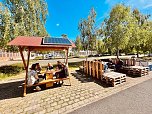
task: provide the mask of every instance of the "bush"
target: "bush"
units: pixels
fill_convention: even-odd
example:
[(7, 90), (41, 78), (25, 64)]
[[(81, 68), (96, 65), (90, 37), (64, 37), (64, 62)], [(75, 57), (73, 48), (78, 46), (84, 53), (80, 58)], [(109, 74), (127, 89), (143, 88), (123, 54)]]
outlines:
[(3, 66), (1, 67), (0, 68), (0, 73), (7, 74), (5, 75), (10, 75), (13, 74), (11, 75), (15, 74), (13, 75), (20, 73), (22, 70), (23, 72), (23, 67), (17, 66)]
[(44, 58), (42, 56), (38, 56), (33, 59), (35, 60), (42, 60)]

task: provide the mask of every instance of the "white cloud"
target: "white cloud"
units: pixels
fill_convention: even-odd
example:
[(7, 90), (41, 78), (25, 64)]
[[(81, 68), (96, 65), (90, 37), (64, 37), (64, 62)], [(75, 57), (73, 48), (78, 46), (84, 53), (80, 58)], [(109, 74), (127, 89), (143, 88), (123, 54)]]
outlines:
[(143, 7), (145, 8), (142, 9), (146, 9), (152, 7), (152, 4), (149, 4)]
[(152, 8), (152, 0), (105, 0), (105, 4), (109, 5), (110, 11), (111, 9), (114, 5), (115, 5), (119, 3), (122, 3), (126, 5), (131, 7), (131, 9), (137, 8), (141, 11), (145, 13), (151, 14), (152, 10), (151, 6)]
[(58, 22), (56, 25), (57, 27), (61, 25), (59, 24)]

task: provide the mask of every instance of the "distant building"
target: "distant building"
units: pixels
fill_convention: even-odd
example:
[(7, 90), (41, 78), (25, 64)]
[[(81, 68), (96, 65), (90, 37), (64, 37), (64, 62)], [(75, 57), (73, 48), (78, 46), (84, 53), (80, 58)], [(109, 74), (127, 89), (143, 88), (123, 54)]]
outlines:
[(97, 51), (92, 51), (88, 50), (88, 51), (81, 50), (79, 53), (79, 56), (82, 56), (93, 55), (97, 54)]

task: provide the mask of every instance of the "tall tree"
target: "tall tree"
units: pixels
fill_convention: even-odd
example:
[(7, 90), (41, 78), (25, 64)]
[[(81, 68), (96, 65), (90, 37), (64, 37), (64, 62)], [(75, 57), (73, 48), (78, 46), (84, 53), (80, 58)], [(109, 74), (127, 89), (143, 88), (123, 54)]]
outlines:
[(142, 47), (144, 47), (146, 41), (148, 37), (147, 34), (148, 34), (147, 31), (148, 33), (147, 29), (148, 31), (147, 26), (148, 28), (147, 23), (147, 19), (148, 19), (150, 15), (144, 15), (140, 13), (138, 9), (134, 9), (132, 13), (132, 23), (133, 21), (132, 26), (132, 31), (131, 35), (132, 34), (130, 38), (130, 45), (132, 46), (136, 49), (137, 53), (137, 58), (139, 55), (139, 51), (140, 51)]
[(117, 53), (117, 57), (119, 57), (119, 50), (125, 48), (125, 47), (128, 43), (129, 38), (128, 35), (128, 25), (130, 18), (129, 19), (130, 15), (130, 8), (125, 6), (121, 4), (116, 5), (112, 10), (111, 10), (109, 19), (105, 20), (105, 35), (106, 39), (111, 39), (111, 43), (112, 43), (111, 47), (115, 49)]
[[(11, 40), (17, 36), (48, 36), (48, 34), (45, 28), (46, 17), (48, 13), (47, 6), (47, 2), (46, 4), (45, 0), (2, 0), (4, 1), (3, 3), (8, 10), (10, 15), (10, 17), (9, 17), (11, 21), (9, 22), (9, 26), (8, 26), (10, 30), (9, 31), (9, 36), (7, 37), (10, 41)], [(4, 34), (2, 34), (2, 38), (4, 38), (4, 37), (5, 32)], [(8, 42), (7, 40), (6, 44)], [(8, 31), (4, 31), (6, 32)]]
[(10, 28), (11, 18), (10, 19), (11, 16), (8, 8), (6, 7), (0, 2), (0, 49), (6, 49), (6, 44), (9, 40), (10, 34), (9, 30), (10, 32)]
[(67, 38), (68, 37), (67, 34), (63, 34), (61, 35), (63, 38)]
[(80, 36), (77, 36), (75, 43), (76, 47), (76, 50), (79, 52), (82, 48)]
[(90, 14), (89, 14), (87, 19), (81, 19), (81, 22), (80, 20), (78, 28), (80, 31), (80, 36), (82, 44), (84, 50), (88, 50), (86, 49), (92, 50), (96, 48), (94, 48), (96, 45), (96, 38), (94, 26), (95, 23), (96, 13), (93, 7), (90, 12)]

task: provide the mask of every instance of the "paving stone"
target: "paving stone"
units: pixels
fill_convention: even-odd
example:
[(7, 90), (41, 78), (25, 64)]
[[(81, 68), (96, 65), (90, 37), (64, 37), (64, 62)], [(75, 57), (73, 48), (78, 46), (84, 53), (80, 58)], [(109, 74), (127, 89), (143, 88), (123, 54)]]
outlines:
[(76, 103), (72, 104), (73, 109), (74, 108), (76, 108), (80, 105), (77, 103)]
[(51, 108), (47, 108), (46, 111), (46, 112), (51, 113), (54, 109), (54, 107), (49, 107)]
[(60, 111), (56, 110), (52, 112), (50, 113), (52, 114), (59, 114), (59, 112)]
[(76, 102), (73, 101), (75, 100), (71, 100), (67, 103), (70, 105)]
[(64, 111), (65, 113), (66, 109), (65, 107), (59, 109), (59, 114), (63, 114)]
[(58, 101), (58, 104), (62, 104), (64, 101), (65, 100), (62, 100)]
[(50, 105), (52, 106), (56, 106), (57, 104), (57, 102), (54, 102)]
[(65, 102), (60, 106), (64, 107), (68, 105), (68, 104), (69, 103)]
[(61, 105), (58, 105), (53, 108), (56, 110), (61, 108)]
[(66, 105), (66, 109), (67, 111), (73, 109), (73, 106), (72, 105), (68, 105), (67, 107)]
[[(115, 87), (105, 88), (93, 82), (83, 83), (74, 77), (71, 77), (71, 80), (72, 86), (64, 86), (56, 88), (48, 89), (47, 89), (43, 91), (35, 92), (29, 94), (28, 93), (26, 97), (17, 97), (15, 96), (11, 98), (11, 95), (8, 100), (7, 98), (2, 98), (4, 99), (0, 100), (0, 112), (4, 111), (5, 114), (9, 114), (13, 113), (18, 114), (24, 113), (22, 114), (29, 113), (50, 113), (52, 114), (52, 112), (58, 114), (58, 113), (62, 114), (71, 109), (72, 110), (85, 104), (91, 103), (97, 99), (102, 98), (104, 97), (120, 91), (126, 88), (130, 87), (143, 81), (148, 79), (152, 79), (152, 77), (142, 77), (137, 79), (129, 78), (125, 84)], [(3, 89), (4, 94), (2, 95), (0, 92), (0, 98), (3, 97), (5, 97), (11, 93), (13, 94), (15, 89), (11, 89), (14, 87), (18, 87), (13, 85), (12, 87), (10, 90), (10, 84), (8, 87), (9, 89)], [(80, 80), (82, 78), (80, 74), (79, 77)], [(3, 83), (1, 87), (0, 85), (0, 89), (1, 89), (3, 85)], [(14, 93), (16, 94), (18, 94), (18, 92)]]
[(63, 100), (66, 102), (70, 100), (71, 99), (67, 98)]
[(39, 114), (45, 114), (46, 110), (41, 110), (43, 111), (39, 111)]
[(74, 102), (79, 102), (81, 100), (77, 99), (74, 99)]

